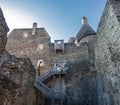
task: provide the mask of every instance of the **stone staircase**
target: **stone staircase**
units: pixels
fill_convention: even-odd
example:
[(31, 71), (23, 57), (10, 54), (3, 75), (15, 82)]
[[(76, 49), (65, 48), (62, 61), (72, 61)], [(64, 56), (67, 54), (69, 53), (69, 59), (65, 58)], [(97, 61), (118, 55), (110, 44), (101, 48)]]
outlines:
[(54, 75), (60, 74), (58, 75), (62, 74), (60, 75), (65, 75), (66, 73), (66, 68), (65, 68), (62, 70), (58, 72), (57, 69), (56, 70), (55, 68), (51, 70), (43, 75), (41, 78), (39, 77), (36, 79), (35, 84), (34, 86), (39, 90), (47, 97), (51, 99), (51, 105), (64, 105), (62, 104), (63, 102), (63, 95), (60, 93), (53, 92), (55, 91), (53, 90), (44, 84), (44, 81), (48, 80)]
[(66, 69), (68, 68), (65, 68), (61, 71), (58, 72), (55, 68), (51, 70), (48, 71), (50, 72), (45, 73), (41, 78), (39, 77), (37, 78), (41, 79), (42, 82), (46, 81), (44, 80), (50, 79), (53, 75), (58, 74), (63, 74), (61, 75), (66, 74)]
[(34, 85), (38, 90), (42, 91), (45, 96), (50, 98), (52, 95), (53, 94), (52, 89), (51, 89), (45, 85), (45, 84), (41, 82), (39, 78), (35, 81), (35, 85)]
[(48, 79), (54, 75), (55, 73), (55, 69), (53, 69), (43, 75), (41, 78), (39, 77), (40, 78), (42, 82)]

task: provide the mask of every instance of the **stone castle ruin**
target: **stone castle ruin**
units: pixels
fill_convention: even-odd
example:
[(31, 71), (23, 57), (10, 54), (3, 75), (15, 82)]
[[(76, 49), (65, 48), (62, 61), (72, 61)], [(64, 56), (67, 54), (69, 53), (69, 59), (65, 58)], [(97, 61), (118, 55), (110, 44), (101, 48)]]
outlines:
[[(8, 29), (5, 20), (1, 10), (0, 12), (2, 15), (0, 15), (1, 28), (0, 26), (1, 43), (2, 46), (0, 46), (1, 50), (0, 75), (0, 105), (17, 105), (19, 102), (19, 105), (120, 105), (120, 69), (120, 22), (120, 0), (107, 0), (105, 8), (99, 24), (97, 32), (95, 32), (89, 24), (86, 17), (82, 17), (82, 25), (78, 33), (74, 37), (69, 38), (68, 42), (64, 42), (64, 39), (56, 40), (52, 44), (51, 38), (45, 28), (38, 28), (37, 23), (33, 23), (33, 28), (14, 29), (8, 36), (7, 45), (6, 42)], [(6, 45), (6, 51), (5, 48), (5, 43)]]
[[(70, 41), (70, 39), (66, 44), (63, 39), (57, 40), (55, 40), (53, 44), (50, 39), (51, 39), (45, 28), (37, 28), (37, 23), (33, 23), (33, 28), (29, 29), (15, 29), (9, 34), (6, 49), (12, 54), (18, 57), (23, 57), (21, 58), (27, 57), (31, 59), (32, 63), (36, 69), (36, 82), (35, 86), (38, 90), (36, 91), (40, 91), (45, 95), (43, 99), (52, 97), (56, 94), (59, 93), (60, 97), (64, 97), (63, 101), (62, 98), (57, 100), (59, 104), (61, 99), (61, 104), (63, 105), (64, 101), (68, 100), (68, 104), (70, 99), (68, 97), (66, 92), (66, 88), (70, 89), (73, 88), (69, 85), (73, 85), (70, 83), (71, 81), (70, 79), (75, 78), (76, 75), (79, 79), (80, 74), (82, 78), (83, 77), (81, 73), (78, 72), (86, 72), (90, 73), (95, 70), (92, 58), (93, 57), (91, 53), (89, 53), (93, 51), (93, 47), (88, 44), (92, 42), (94, 43), (94, 40), (96, 33), (90, 26), (87, 21), (87, 17), (83, 17), (82, 20), (82, 26), (80, 30), (76, 36), (76, 38)], [(76, 73), (75, 77), (74, 75), (69, 77), (70, 74), (71, 76), (71, 73)], [(49, 99), (53, 101), (52, 104), (55, 104), (55, 99)], [(38, 102), (38, 104), (40, 103), (45, 104), (45, 101), (40, 100), (43, 102)], [(84, 100), (81, 100), (81, 104), (85, 102)], [(75, 96), (77, 98), (80, 93)], [(42, 80), (38, 77), (41, 76)], [(77, 92), (77, 89), (73, 89), (73, 91), (76, 90)], [(74, 79), (73, 79), (73, 83), (74, 85)], [(89, 94), (87, 93), (82, 93), (85, 94)], [(52, 93), (49, 91), (53, 91)], [(77, 101), (79, 102), (79, 98)], [(75, 66), (76, 64), (76, 67), (72, 67)], [(87, 82), (83, 84), (85, 84), (88, 82), (86, 81)], [(41, 81), (41, 83), (38, 82)], [(88, 98), (88, 96), (85, 97)], [(69, 99), (65, 99), (66, 98), (68, 98)], [(74, 101), (71, 102), (74, 103)], [(79, 75), (76, 74), (78, 73)], [(47, 102), (46, 105), (48, 104)]]

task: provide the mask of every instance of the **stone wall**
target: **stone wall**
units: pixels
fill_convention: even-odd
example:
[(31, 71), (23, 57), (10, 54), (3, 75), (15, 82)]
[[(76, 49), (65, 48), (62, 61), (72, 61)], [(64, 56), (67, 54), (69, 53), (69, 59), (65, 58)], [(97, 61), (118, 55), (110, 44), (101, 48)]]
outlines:
[(98, 27), (97, 33), (97, 37), (95, 51), (96, 66), (98, 74), (98, 92), (99, 96), (98, 105), (120, 105), (120, 1), (118, 0), (108, 0), (106, 5)]
[[(78, 48), (74, 43), (65, 43), (65, 53), (60, 53), (62, 52), (56, 53), (54, 51), (54, 43), (50, 43), (50, 38), (44, 29), (39, 37), (35, 36), (31, 36), (31, 29), (27, 31), (28, 38), (26, 35), (26, 29), (23, 29), (20, 34), (18, 29), (12, 32), (10, 37), (6, 48), (12, 53), (20, 57), (26, 57), (30, 58), (33, 64), (36, 68), (37, 62), (38, 60), (43, 59), (44, 65), (44, 73), (53, 68), (55, 62), (65, 62), (68, 69), (65, 81), (66, 89), (65, 91), (66, 99), (65, 105), (120, 105), (120, 0), (108, 0), (102, 16), (98, 27), (96, 39), (96, 45), (93, 40), (86, 43), (82, 43)], [(1, 66), (3, 74), (2, 73), (0, 78), (1, 82), (0, 89), (3, 91), (0, 91), (0, 98), (4, 104), (10, 104), (15, 105), (22, 100), (15, 100), (20, 98), (23, 96), (26, 100), (24, 93), (28, 95), (29, 90), (25, 91), (27, 86), (31, 87), (33, 83), (27, 85), (28, 81), (34, 78), (30, 77), (34, 75), (33, 71), (33, 66), (25, 62), (30, 62), (28, 61), (20, 59), (14, 58), (16, 57), (10, 55), (6, 52), (3, 53), (5, 54), (2, 59)], [(38, 48), (39, 44), (43, 45), (43, 49), (39, 50)], [(18, 79), (13, 80), (13, 74), (17, 75)], [(0, 41), (1, 43), (0, 45), (5, 45), (6, 41)], [(4, 46), (0, 48), (2, 54), (4, 50)], [(38, 99), (41, 101), (41, 93), (39, 93)], [(21, 105), (26, 105), (23, 98)], [(0, 40), (5, 38), (1, 38), (2, 34), (0, 32)], [(4, 83), (4, 81), (9, 81), (9, 84)], [(19, 77), (23, 77), (22, 81)], [(94, 51), (94, 45), (95, 45), (95, 54)], [(30, 99), (33, 98), (30, 94)], [(12, 96), (10, 95), (13, 90)], [(95, 56), (95, 62), (94, 59), (94, 54)], [(16, 94), (16, 92), (19, 93), (21, 94)], [(5, 97), (10, 97), (6, 99)], [(36, 33), (39, 35), (39, 32)], [(20, 88), (18, 88), (19, 86), (20, 84)], [(42, 35), (45, 34), (46, 36)], [(10, 60), (15, 59), (12, 61)], [(27, 66), (24, 65), (27, 64)], [(15, 70), (15, 72), (12, 71)], [(88, 38), (90, 37), (85, 37)], [(97, 74), (96, 72), (97, 69)], [(3, 87), (8, 87), (6, 88)]]
[(74, 66), (74, 62), (73, 62), (69, 64), (68, 65), (69, 70), (67, 75), (66, 78), (67, 78), (66, 81), (66, 90), (67, 100), (67, 104), (65, 105), (82, 105), (86, 104), (87, 105), (87, 104), (92, 105), (97, 105), (97, 98), (98, 100), (97, 94), (98, 96), (97, 91), (97, 86), (96, 75), (96, 71), (90, 71), (89, 67), (85, 66), (86, 64), (83, 63), (79, 64), (81, 67), (78, 67), (77, 70), (74, 69), (69, 66), (73, 66), (74, 68), (73, 64)]
[(5, 21), (5, 19), (2, 12), (1, 7), (0, 10), (0, 31), (1, 29), (0, 34), (0, 60), (2, 55), (2, 54), (5, 48), (5, 47), (7, 40), (7, 33), (9, 30), (9, 29)]
[(33, 103), (35, 100), (34, 89), (35, 73), (34, 68), (29, 59), (23, 59), (14, 57), (16, 56), (11, 56), (6, 50), (3, 54), (0, 64), (1, 64), (0, 71), (0, 102), (1, 102), (0, 105), (29, 105), (33, 105)]
[(7, 39), (7, 34), (8, 30), (9, 30), (5, 21), (2, 11), (0, 7), (0, 105), (33, 105), (34, 103), (35, 98), (34, 95), (34, 87), (35, 75), (35, 71), (33, 66), (30, 60), (28, 59), (16, 58), (16, 57), (9, 54), (5, 49), (5, 47)]
[[(6, 47), (7, 50), (12, 54), (17, 56), (18, 57), (26, 58), (30, 58), (34, 66), (37, 68), (37, 61), (41, 59), (43, 59), (44, 56), (42, 56), (46, 53), (47, 54), (49, 52), (48, 43), (50, 43), (50, 38), (48, 34), (44, 28), (37, 28), (37, 32), (36, 35), (33, 36), (31, 33), (32, 31), (32, 29), (14, 29), (8, 36), (8, 41)], [(41, 46), (42, 44), (43, 48), (42, 50), (40, 49), (39, 49), (40, 44)]]
[[(88, 58), (88, 45), (86, 43), (82, 44), (80, 45), (82, 46), (77, 47), (76, 44), (72, 43), (66, 43), (64, 44), (65, 48), (65, 52), (63, 53), (58, 53), (54, 52), (54, 43), (52, 43), (50, 42), (50, 38), (45, 36), (45, 29), (40, 28), (40, 29), (37, 30), (42, 30), (38, 32), (36, 32), (38, 33), (34, 36), (31, 35), (31, 29), (16, 29), (12, 31), (8, 37), (8, 40), (6, 48), (10, 53), (18, 57), (23, 57), (30, 58), (35, 68), (37, 69), (37, 62), (42, 59), (44, 63), (44, 65), (43, 69), (46, 71), (50, 70), (54, 65), (54, 63), (59, 62), (69, 61), (75, 59), (79, 58), (86, 55), (86, 61)], [(22, 33), (28, 33), (28, 37), (25, 37), (24, 39), (24, 34)], [(38, 49), (38, 46), (41, 45), (43, 46), (43, 49)]]
[[(14, 29), (10, 34), (8, 37), (8, 40), (6, 48), (9, 52), (18, 57), (24, 57), (29, 58), (36, 69), (36, 74), (37, 72), (37, 61), (39, 60), (43, 60), (44, 64), (43, 69), (43, 73), (47, 72), (53, 68), (55, 63), (60, 63), (64, 62), (66, 63), (66, 67), (68, 67), (67, 75), (63, 77), (62, 77), (61, 81), (62, 91), (66, 97), (66, 99), (64, 103), (64, 105), (97, 105), (97, 95), (96, 97), (97, 92), (96, 73), (94, 65), (94, 37), (95, 35), (88, 36), (83, 38), (84, 43), (83, 41), (78, 47), (74, 42), (74, 38), (71, 39), (69, 43), (64, 43), (64, 52), (55, 52), (54, 49), (54, 43), (51, 43), (50, 38), (48, 34), (45, 30), (44, 28), (37, 28), (37, 32), (35, 36), (31, 35), (32, 29)], [(45, 83), (48, 87), (53, 88), (55, 92), (59, 92), (61, 90), (59, 86), (59, 77), (56, 76), (56, 77), (53, 85), (53, 80), (50, 80), (46, 83)], [(36, 90), (37, 96), (36, 100), (37, 105), (38, 105), (42, 102), (42, 98), (46, 99), (44, 95), (42, 96), (41, 92), (38, 90)]]
[[(64, 43), (64, 49), (65, 49), (64, 53), (62, 52), (54, 52), (54, 43), (52, 43), (50, 42), (50, 38), (45, 36), (43, 32), (41, 35), (38, 31), (37, 34), (35, 36), (31, 36), (31, 29), (20, 29), (16, 30), (13, 30), (9, 36), (8, 37), (7, 49), (10, 53), (14, 54), (19, 57), (26, 57), (30, 58), (33, 64), (36, 68), (37, 71), (37, 61), (42, 59), (44, 63), (43, 69), (43, 73), (44, 73), (50, 70), (54, 67), (54, 63), (59, 63), (64, 62), (66, 63), (66, 67), (68, 67), (68, 71), (66, 77), (65, 75), (65, 80), (62, 88), (65, 87), (67, 88), (65, 89), (63, 89), (63, 94), (64, 92), (66, 96), (65, 105), (81, 105), (83, 104), (96, 105), (97, 101), (97, 97), (95, 95), (97, 92), (97, 87), (95, 77), (96, 79), (96, 74), (94, 64), (94, 42), (93, 37), (87, 37), (87, 39), (91, 38), (88, 42), (84, 42), (79, 45), (81, 46), (78, 46), (74, 43)], [(58, 82), (56, 77), (55, 84), (52, 84), (53, 81), (49, 81), (49, 82), (45, 84), (47, 85), (54, 88), (56, 92), (59, 88), (56, 86), (59, 86)], [(37, 101), (35, 102), (41, 103), (41, 98), (39, 98), (43, 95), (37, 91)], [(38, 45), (41, 44), (43, 48), (42, 49), (38, 49)], [(28, 33), (28, 37), (22, 37), (25, 35), (22, 33)], [(45, 32), (44, 30), (40, 28), (41, 32), (42, 30)]]

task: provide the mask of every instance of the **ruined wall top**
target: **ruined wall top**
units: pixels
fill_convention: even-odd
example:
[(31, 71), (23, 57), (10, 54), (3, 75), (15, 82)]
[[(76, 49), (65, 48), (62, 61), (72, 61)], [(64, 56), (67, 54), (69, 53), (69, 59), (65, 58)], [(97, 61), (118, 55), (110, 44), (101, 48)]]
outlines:
[(7, 25), (2, 11), (1, 6), (0, 8), (0, 26), (3, 27), (4, 27), (4, 30), (5, 36), (9, 30), (8, 26)]
[(115, 13), (117, 20), (118, 18), (119, 23), (120, 21), (120, 0), (108, 0), (107, 3), (107, 5), (111, 6), (112, 10), (111, 8), (111, 12), (114, 12), (109, 15), (114, 15)]
[(5, 49), (5, 47), (7, 40), (7, 33), (9, 30), (9, 29), (6, 23), (3, 13), (1, 7), (0, 10), (0, 60), (2, 56)]
[[(99, 99), (98, 101), (99, 105), (106, 105), (104, 104), (111, 105), (120, 105), (120, 99), (119, 101), (120, 93), (120, 87), (119, 83), (120, 77), (119, 79), (120, 71), (120, 34), (120, 0), (107, 0), (107, 3), (104, 10), (103, 14), (101, 18), (100, 23), (98, 26), (97, 34), (96, 36), (95, 53), (95, 62), (97, 71), (102, 77), (102, 78), (99, 82), (99, 86), (101, 86), (99, 90)], [(105, 98), (106, 96), (106, 100)]]
[(33, 23), (33, 27), (31, 28), (27, 28), (13, 29), (9, 35), (8, 34), (8, 38), (10, 38), (14, 40), (15, 39), (19, 39), (23, 40), (28, 39), (34, 39), (32, 40), (39, 38), (42, 40), (47, 40), (48, 42), (48, 39), (51, 43), (51, 37), (50, 36), (44, 27), (38, 28), (37, 27), (37, 23)]

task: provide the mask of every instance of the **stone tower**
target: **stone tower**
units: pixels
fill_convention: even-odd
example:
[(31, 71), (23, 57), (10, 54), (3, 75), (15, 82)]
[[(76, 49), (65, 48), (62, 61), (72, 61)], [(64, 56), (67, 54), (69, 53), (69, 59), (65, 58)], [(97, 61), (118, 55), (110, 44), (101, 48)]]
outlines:
[(91, 27), (88, 23), (87, 19), (88, 18), (84, 17), (82, 19), (82, 28), (81, 26), (80, 30), (76, 36), (77, 45), (80, 45), (80, 43), (85, 42), (87, 42), (93, 39), (94, 39), (94, 38), (96, 34), (96, 33)]
[(49, 50), (48, 43), (51, 43), (50, 37), (46, 30), (44, 29), (46, 28), (37, 28), (37, 23), (33, 23), (33, 28), (16, 29), (15, 29), (8, 35), (8, 39), (9, 39), (7, 43), (6, 49), (11, 53), (14, 55), (16, 55), (18, 57), (25, 57), (30, 58), (34, 66), (37, 67), (37, 61), (44, 58), (43, 57), (42, 55), (46, 52), (49, 52), (46, 50)]

